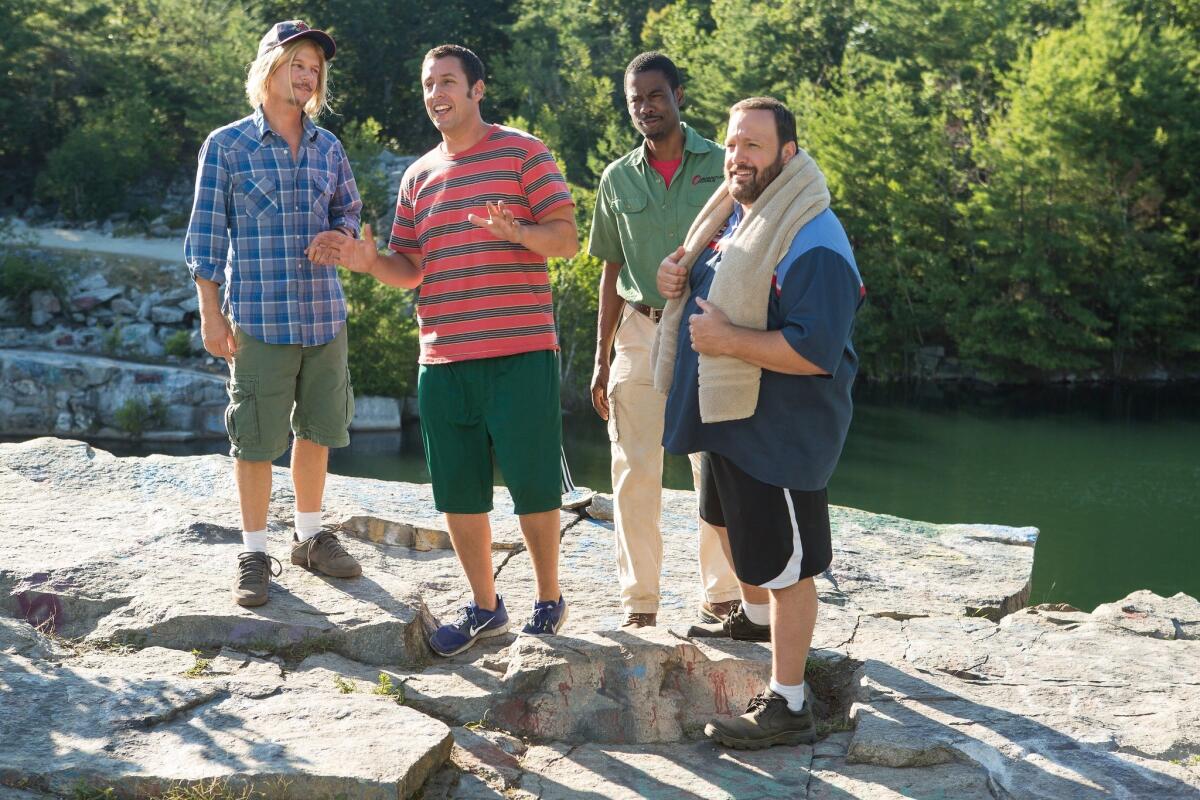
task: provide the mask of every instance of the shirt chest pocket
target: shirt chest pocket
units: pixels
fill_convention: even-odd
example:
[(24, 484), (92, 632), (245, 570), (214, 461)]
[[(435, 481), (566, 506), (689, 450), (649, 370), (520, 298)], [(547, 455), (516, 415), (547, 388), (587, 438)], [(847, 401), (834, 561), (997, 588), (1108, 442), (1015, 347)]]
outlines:
[(313, 173), (310, 185), (312, 211), (323, 224), (329, 222), (329, 211), (333, 188), (333, 184), (329, 177), (320, 173)]
[(622, 218), (629, 224), (636, 224), (639, 218), (637, 215), (641, 214), (646, 208), (647, 204), (647, 198), (643, 195), (632, 194), (614, 199), (612, 205), (613, 211)]
[(277, 187), (273, 178), (264, 175), (260, 177), (247, 177), (240, 183), (239, 190), (241, 204), (246, 214), (255, 219), (266, 219), (273, 215), (278, 210), (277, 193)]

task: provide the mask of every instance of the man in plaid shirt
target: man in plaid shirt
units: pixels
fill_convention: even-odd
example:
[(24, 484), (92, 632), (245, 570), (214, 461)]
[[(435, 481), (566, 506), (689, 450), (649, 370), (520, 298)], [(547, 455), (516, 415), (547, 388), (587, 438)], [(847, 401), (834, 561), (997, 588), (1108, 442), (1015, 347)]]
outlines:
[(357, 237), (362, 206), (345, 151), (337, 138), (311, 121), (326, 108), (328, 62), (336, 50), (332, 37), (296, 19), (275, 24), (263, 38), (245, 84), (253, 114), (212, 132), (200, 150), (194, 203), (185, 243), (185, 259), (198, 289), (203, 343), (209, 354), (226, 359), (230, 367), (226, 418), (241, 506), (244, 545), (232, 591), (235, 603), (253, 607), (267, 602), (270, 576), (279, 574), (280, 563), (267, 555), (267, 513), (271, 487), (271, 462), (288, 450), (290, 430), (294, 435), (291, 463), (296, 502), (291, 563), (340, 578), (361, 575), (360, 566), (320, 522), (329, 447), (346, 447), (354, 400), (347, 367), (346, 306), (336, 267), (313, 264), (308, 249), (318, 232), (336, 229)]

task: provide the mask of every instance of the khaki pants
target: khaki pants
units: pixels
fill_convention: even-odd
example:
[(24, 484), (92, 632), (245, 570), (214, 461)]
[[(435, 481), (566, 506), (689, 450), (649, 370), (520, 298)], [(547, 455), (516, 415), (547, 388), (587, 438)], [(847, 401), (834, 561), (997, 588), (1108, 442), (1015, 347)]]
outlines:
[[(659, 604), (662, 558), (661, 507), (665, 397), (653, 388), (650, 354), (657, 326), (649, 318), (625, 306), (615, 339), (615, 356), (611, 365), (608, 389), (610, 414), (608, 425), (612, 456), (611, 467), (615, 513), (617, 561), (623, 611), (630, 613), (657, 613)], [(714, 603), (740, 598), (739, 584), (725, 556), (716, 531), (697, 517), (699, 528), (699, 572), (705, 599)], [(699, 486), (699, 454), (691, 455), (694, 486)]]

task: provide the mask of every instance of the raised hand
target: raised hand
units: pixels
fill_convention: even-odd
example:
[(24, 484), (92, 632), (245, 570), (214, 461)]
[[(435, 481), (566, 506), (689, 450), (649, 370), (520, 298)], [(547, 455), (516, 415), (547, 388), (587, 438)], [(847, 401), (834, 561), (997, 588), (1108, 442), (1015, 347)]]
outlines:
[(325, 266), (336, 264), (343, 266), (354, 272), (370, 272), (378, 251), (370, 224), (364, 224), (362, 228), (360, 239), (354, 239), (341, 231), (335, 230), (324, 231), (314, 238), (306, 250), (306, 255), (314, 264)]
[(687, 283), (688, 270), (679, 264), (685, 253), (685, 248), (681, 246), (661, 261), (656, 278), (657, 289), (664, 298), (672, 299), (682, 296)]
[(524, 237), (523, 226), (516, 220), (512, 212), (504, 208), (503, 201), (485, 203), (488, 213), (487, 219), (473, 214), (468, 214), (468, 219), (472, 224), (485, 229), (494, 236), (499, 239), (523, 245)]

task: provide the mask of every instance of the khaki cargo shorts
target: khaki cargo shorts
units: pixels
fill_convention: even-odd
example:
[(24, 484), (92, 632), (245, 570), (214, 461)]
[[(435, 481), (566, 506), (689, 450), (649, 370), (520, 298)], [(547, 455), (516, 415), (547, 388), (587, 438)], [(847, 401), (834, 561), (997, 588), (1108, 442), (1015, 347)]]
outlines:
[(245, 333), (234, 325), (237, 351), (232, 361), (227, 389), (230, 400), (225, 416), (226, 426), (231, 445), (230, 456), (249, 461), (272, 461), (280, 457), (289, 447), (289, 431), (297, 437), (328, 447), (343, 447), (349, 444), (348, 428), (354, 413), (354, 397), (347, 364), (347, 332), (345, 324), (335, 338), (326, 344), (308, 347), (299, 345), (267, 344)]

